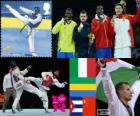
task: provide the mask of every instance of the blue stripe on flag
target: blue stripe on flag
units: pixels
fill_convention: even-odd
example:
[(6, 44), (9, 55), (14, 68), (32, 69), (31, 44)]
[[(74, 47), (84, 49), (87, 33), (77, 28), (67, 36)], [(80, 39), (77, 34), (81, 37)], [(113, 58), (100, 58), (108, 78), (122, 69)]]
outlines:
[(70, 97), (78, 97), (91, 96), (96, 96), (96, 91), (70, 91)]
[(83, 108), (83, 106), (84, 105), (74, 104), (74, 108)]
[(82, 112), (76, 112), (78, 113), (73, 112), (69, 114), (71, 115), (69, 116), (82, 116)]
[(84, 98), (80, 97), (71, 97), (72, 100), (82, 100)]

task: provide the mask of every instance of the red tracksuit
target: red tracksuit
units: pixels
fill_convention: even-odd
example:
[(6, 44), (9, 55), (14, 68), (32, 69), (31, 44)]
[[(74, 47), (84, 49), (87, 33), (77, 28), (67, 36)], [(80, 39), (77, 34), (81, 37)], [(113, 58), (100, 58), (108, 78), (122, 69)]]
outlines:
[(94, 19), (92, 21), (91, 26), (91, 30), (92, 34), (94, 34), (96, 39), (95, 43), (96, 47), (96, 49), (105, 48), (112, 48), (113, 46), (113, 35), (112, 37), (113, 30), (110, 20), (110, 18), (106, 16), (105, 17), (104, 21), (102, 22), (100, 22), (97, 16), (97, 14)]

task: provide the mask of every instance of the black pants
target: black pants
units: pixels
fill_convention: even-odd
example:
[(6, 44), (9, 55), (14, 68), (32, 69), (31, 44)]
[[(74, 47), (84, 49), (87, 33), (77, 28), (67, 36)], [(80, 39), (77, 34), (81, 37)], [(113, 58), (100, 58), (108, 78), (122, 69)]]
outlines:
[[(3, 111), (5, 111), (7, 107), (9, 100), (12, 95), (13, 99), (15, 99), (16, 95), (16, 91), (12, 88), (9, 89), (6, 89), (6, 92), (4, 92), (4, 102), (2, 108)], [(21, 110), (20, 104), (18, 102), (17, 109), (20, 110)]]
[(78, 48), (77, 51), (77, 57), (80, 58), (87, 58), (88, 56), (88, 48)]

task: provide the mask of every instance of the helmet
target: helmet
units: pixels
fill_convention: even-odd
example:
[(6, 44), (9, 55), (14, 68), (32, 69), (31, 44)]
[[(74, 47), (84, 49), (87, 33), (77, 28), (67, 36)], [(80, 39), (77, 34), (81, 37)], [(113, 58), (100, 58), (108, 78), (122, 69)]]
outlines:
[(59, 70), (55, 70), (53, 73), (55, 77), (59, 77), (60, 73), (60, 71)]
[(38, 14), (40, 12), (40, 8), (36, 6), (35, 8), (34, 6), (34, 10), (35, 14)]
[(49, 72), (42, 72), (41, 75), (42, 77), (46, 77), (47, 75), (52, 76), (53, 76), (52, 72), (51, 71)]

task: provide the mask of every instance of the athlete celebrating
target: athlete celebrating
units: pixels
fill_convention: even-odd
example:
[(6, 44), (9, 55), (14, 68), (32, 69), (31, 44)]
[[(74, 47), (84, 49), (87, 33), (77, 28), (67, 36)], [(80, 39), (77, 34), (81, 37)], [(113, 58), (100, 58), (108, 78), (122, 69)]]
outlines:
[(98, 60), (99, 64), (101, 67), (102, 77), (101, 75), (104, 91), (104, 92), (107, 98), (108, 102), (108, 107), (110, 111), (110, 116), (134, 116), (134, 110), (135, 104), (140, 94), (140, 88), (139, 90), (140, 82), (140, 75), (138, 71), (138, 80), (134, 82), (134, 83), (131, 87), (130, 89), (130, 87), (128, 83), (129, 82), (120, 82), (115, 85), (117, 86), (114, 86), (114, 83), (112, 81), (111, 76), (109, 72), (106, 67), (106, 63), (101, 62), (101, 60)]
[(72, 20), (73, 14), (73, 10), (71, 8), (67, 8), (65, 11), (65, 17), (61, 19), (63, 20), (57, 22), (53, 28), (52, 30), (52, 34), (59, 34), (58, 44), (57, 53), (57, 58), (73, 58), (75, 53), (75, 45), (73, 37), (73, 33), (74, 27), (78, 24)]
[(121, 2), (115, 5), (115, 13), (117, 13), (113, 16), (112, 21), (112, 23), (114, 28), (115, 36), (115, 42), (114, 57), (117, 58), (131, 58), (132, 54), (131, 56), (131, 48), (134, 47), (134, 40), (132, 26), (134, 24), (140, 22), (140, 2), (137, 0), (136, 0), (137, 12), (137, 14), (135, 15), (130, 15), (125, 13), (125, 7), (126, 3), (125, 2)]
[(96, 58), (111, 58), (112, 56), (113, 40), (113, 29), (111, 24), (111, 20), (108, 16), (104, 14), (104, 9), (102, 5), (97, 5), (96, 9), (96, 13), (95, 18), (93, 18), (91, 25), (91, 30), (92, 34), (96, 35), (95, 36), (96, 41), (95, 39), (96, 54)]

